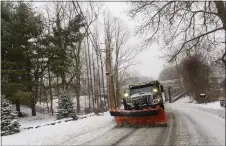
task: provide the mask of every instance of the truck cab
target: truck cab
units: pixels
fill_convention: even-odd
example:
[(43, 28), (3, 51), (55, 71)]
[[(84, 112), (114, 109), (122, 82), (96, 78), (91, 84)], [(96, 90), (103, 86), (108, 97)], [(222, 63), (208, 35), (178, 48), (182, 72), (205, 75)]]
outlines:
[(162, 98), (163, 86), (158, 82), (160, 81), (149, 81), (151, 82), (137, 83), (139, 84), (130, 85), (129, 88), (129, 94), (127, 93), (124, 94), (128, 96), (124, 98), (127, 100), (125, 101), (124, 99), (124, 105), (125, 109), (130, 109), (141, 110), (145, 108), (152, 107), (156, 107), (154, 106), (158, 105), (164, 109), (163, 96)]

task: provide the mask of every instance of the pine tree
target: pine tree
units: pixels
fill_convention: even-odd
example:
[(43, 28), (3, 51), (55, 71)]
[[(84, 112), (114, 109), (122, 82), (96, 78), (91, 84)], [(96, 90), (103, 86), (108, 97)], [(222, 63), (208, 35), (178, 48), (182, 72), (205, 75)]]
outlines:
[[(43, 66), (41, 69), (41, 65), (40, 60), (46, 56), (42, 55), (46, 53), (42, 46), (41, 48), (40, 40), (43, 33), (44, 26), (42, 20), (41, 14), (35, 11), (34, 10), (31, 3), (20, 2), (16, 3), (4, 2), (1, 4), (3, 16), (1, 19), (3, 23), (1, 24), (2, 28), (2, 34), (1, 32), (2, 40), (2, 63), (2, 77), (3, 93), (6, 97), (8, 99), (16, 101), (16, 107), (18, 112), (20, 112), (20, 101), (23, 97), (23, 99), (30, 100), (32, 111), (32, 115), (36, 116), (35, 105), (37, 101), (36, 93), (36, 89), (38, 80), (43, 73)], [(35, 95), (34, 93), (35, 88)], [(27, 95), (25, 96), (21, 95)]]
[(14, 134), (19, 132), (20, 127), (19, 123), (17, 119), (17, 112), (13, 110), (12, 109), (11, 107), (12, 105), (9, 101), (4, 98), (2, 98), (1, 113), (1, 134), (2, 136), (7, 135), (9, 135)]
[(75, 111), (73, 107), (73, 98), (68, 94), (70, 93), (64, 92), (60, 95), (60, 96), (58, 100), (58, 105), (59, 103), (58, 108), (57, 119), (68, 118), (78, 119), (77, 118), (77, 117), (75, 113)]

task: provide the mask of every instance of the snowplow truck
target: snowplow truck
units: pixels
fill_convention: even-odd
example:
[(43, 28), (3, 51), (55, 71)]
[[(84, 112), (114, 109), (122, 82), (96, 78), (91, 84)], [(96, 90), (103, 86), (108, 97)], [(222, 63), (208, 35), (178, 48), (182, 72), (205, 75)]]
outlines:
[(121, 126), (125, 125), (130, 125), (151, 126), (158, 125), (167, 126), (166, 119), (163, 97), (162, 98), (163, 87), (160, 83), (160, 82), (156, 80), (157, 81), (153, 81), (142, 83), (131, 85), (129, 85), (129, 93), (124, 93), (124, 97), (122, 102), (123, 106), (123, 108), (115, 109), (111, 109), (110, 112), (111, 116), (114, 116), (116, 123)]

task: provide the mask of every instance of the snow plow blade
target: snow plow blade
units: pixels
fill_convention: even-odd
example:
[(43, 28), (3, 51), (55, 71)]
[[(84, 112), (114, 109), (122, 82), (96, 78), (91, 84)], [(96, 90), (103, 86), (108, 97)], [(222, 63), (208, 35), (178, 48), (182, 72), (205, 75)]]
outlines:
[(163, 127), (167, 126), (166, 119), (166, 115), (164, 110), (159, 106), (155, 107), (157, 108), (152, 108), (150, 107), (143, 110), (130, 110), (112, 109), (110, 112), (111, 116), (114, 116), (116, 122), (118, 126), (122, 127), (123, 126), (144, 126), (163, 126)]

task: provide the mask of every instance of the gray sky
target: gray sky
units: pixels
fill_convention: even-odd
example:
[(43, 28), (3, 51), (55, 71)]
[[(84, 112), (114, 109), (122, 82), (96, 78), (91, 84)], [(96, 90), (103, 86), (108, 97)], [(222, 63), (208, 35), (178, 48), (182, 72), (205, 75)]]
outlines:
[[(139, 55), (135, 58), (134, 62), (137, 65), (131, 66), (129, 70), (134, 70), (140, 74), (142, 76), (147, 76), (156, 79), (163, 68), (163, 66), (166, 62), (162, 59), (160, 59), (160, 57), (162, 54), (161, 50), (159, 50), (159, 48), (158, 44), (153, 44), (153, 45), (148, 48), (148, 49), (143, 51), (139, 53)], [(127, 15), (125, 11), (129, 8), (129, 5), (123, 2), (105, 2), (102, 9), (107, 11), (108, 12), (112, 15), (116, 17), (118, 17), (122, 19), (126, 25), (130, 30), (132, 33), (134, 30), (135, 25), (136, 27), (135, 21), (131, 20)], [(133, 47), (138, 45), (141, 44), (142, 38), (139, 37), (131, 36), (127, 43)], [(37, 6), (39, 8), (43, 8), (44, 5), (52, 2), (35, 2), (35, 6)], [(103, 19), (104, 18), (100, 16), (99, 19)]]
[[(129, 68), (132, 70), (135, 70), (139, 72), (140, 75), (145, 76), (151, 77), (155, 79), (156, 79), (163, 68), (163, 64), (166, 62), (164, 60), (160, 59), (161, 53), (162, 53), (159, 47), (156, 43), (151, 46), (147, 48), (148, 49), (143, 51), (135, 58), (134, 63), (136, 63), (137, 64)], [(123, 2), (107, 2), (106, 1), (105, 6), (110, 13), (115, 16), (121, 18), (130, 29), (132, 31), (134, 31), (134, 27), (136, 26), (135, 21), (130, 18), (127, 15), (126, 11), (129, 7), (129, 5)], [(140, 39), (137, 37), (132, 36), (129, 41), (128, 43), (136, 44), (141, 44), (142, 38)]]

